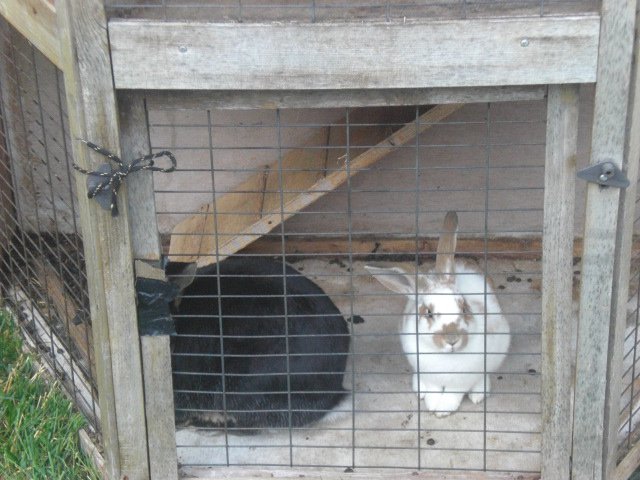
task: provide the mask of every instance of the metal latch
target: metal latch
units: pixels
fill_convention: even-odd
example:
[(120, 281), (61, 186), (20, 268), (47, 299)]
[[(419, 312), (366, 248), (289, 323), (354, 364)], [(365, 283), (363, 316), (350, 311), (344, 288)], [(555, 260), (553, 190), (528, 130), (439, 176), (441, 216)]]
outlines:
[(605, 161), (590, 166), (578, 171), (577, 176), (580, 178), (592, 183), (596, 183), (602, 186), (608, 186), (620, 188), (624, 188), (628, 187), (630, 183), (624, 172), (619, 169), (613, 162)]

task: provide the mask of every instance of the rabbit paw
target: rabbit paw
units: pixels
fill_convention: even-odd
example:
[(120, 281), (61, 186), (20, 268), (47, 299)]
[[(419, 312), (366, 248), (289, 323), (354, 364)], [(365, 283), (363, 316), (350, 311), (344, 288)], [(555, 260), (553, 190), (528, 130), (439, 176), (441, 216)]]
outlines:
[(439, 393), (428, 393), (425, 397), (425, 403), (428, 411), (432, 411), (438, 417), (442, 417), (447, 416), (456, 411), (459, 407), (465, 394), (444, 392)]
[(490, 388), (491, 387), (489, 378), (487, 375), (486, 380), (486, 384), (482, 381), (478, 382), (472, 389), (468, 394), (469, 399), (475, 404), (481, 403), (485, 398), (489, 396)]
[(419, 399), (424, 399), (426, 394), (429, 389), (427, 385), (419, 380), (419, 376), (418, 374), (414, 374), (412, 380), (412, 387), (414, 392), (419, 394)]

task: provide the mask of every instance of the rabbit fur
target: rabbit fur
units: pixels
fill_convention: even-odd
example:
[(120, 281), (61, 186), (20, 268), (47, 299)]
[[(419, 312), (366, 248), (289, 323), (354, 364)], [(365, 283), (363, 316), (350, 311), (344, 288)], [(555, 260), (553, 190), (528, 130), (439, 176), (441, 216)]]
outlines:
[(457, 233), (457, 216), (455, 212), (447, 212), (437, 251), (435, 268), (427, 274), (408, 272), (400, 267), (384, 268), (369, 266), (364, 267), (389, 290), (403, 294), (407, 297), (401, 328), (401, 341), (403, 349), (414, 372), (412, 382), (413, 389), (425, 402), (426, 408), (437, 416), (447, 416), (458, 409), (466, 393), (473, 403), (479, 403), (489, 394), (491, 387), (489, 374), (498, 370), (506, 355), (510, 344), (509, 325), (502, 312), (494, 291), (489, 280), (475, 264), (454, 259)]
[(320, 419), (340, 402), (346, 394), (342, 384), (349, 348), (350, 338), (347, 323), (338, 309), (320, 287), (290, 266), (286, 264), (286, 312), (284, 299), (283, 262), (266, 257), (230, 257), (217, 264), (195, 270), (195, 265), (169, 264), (167, 274), (181, 290), (181, 297), (174, 302), (172, 309), (177, 335), (172, 338), (172, 367), (177, 426), (236, 428), (235, 433), (257, 433), (259, 429), (306, 425)]

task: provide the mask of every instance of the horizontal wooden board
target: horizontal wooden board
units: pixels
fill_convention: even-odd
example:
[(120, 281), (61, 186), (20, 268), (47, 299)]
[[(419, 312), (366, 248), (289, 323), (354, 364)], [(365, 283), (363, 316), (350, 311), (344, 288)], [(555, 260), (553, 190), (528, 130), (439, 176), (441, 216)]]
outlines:
[(376, 89), (360, 90), (300, 90), (292, 91), (250, 90), (238, 91), (234, 90), (198, 91), (142, 91), (149, 110), (174, 108), (202, 110), (207, 109), (265, 109), (288, 108), (330, 108), (419, 105), (480, 102), (521, 101), (539, 100), (545, 97), (547, 89), (545, 85), (523, 86), (431, 88), (380, 90)]
[(212, 24), (177, 22), (153, 22), (114, 20), (108, 23), (115, 83), (119, 89), (190, 89), (271, 90), (416, 88), (581, 83), (595, 82), (600, 21), (598, 16), (517, 18), (399, 23), (349, 24)]

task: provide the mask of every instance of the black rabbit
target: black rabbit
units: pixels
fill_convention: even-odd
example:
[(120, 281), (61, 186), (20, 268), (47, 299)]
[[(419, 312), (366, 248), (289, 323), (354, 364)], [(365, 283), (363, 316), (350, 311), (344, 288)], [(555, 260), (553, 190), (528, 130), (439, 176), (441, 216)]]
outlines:
[(292, 426), (299, 427), (320, 419), (343, 399), (346, 393), (342, 385), (350, 339), (346, 321), (338, 309), (320, 287), (287, 264), (283, 267), (283, 262), (266, 257), (230, 257), (217, 264), (198, 269), (184, 264), (169, 264), (166, 275), (183, 290), (172, 306), (177, 334), (172, 340), (172, 365), (177, 425), (202, 427), (233, 428), (239, 433), (255, 433), (260, 429)]

